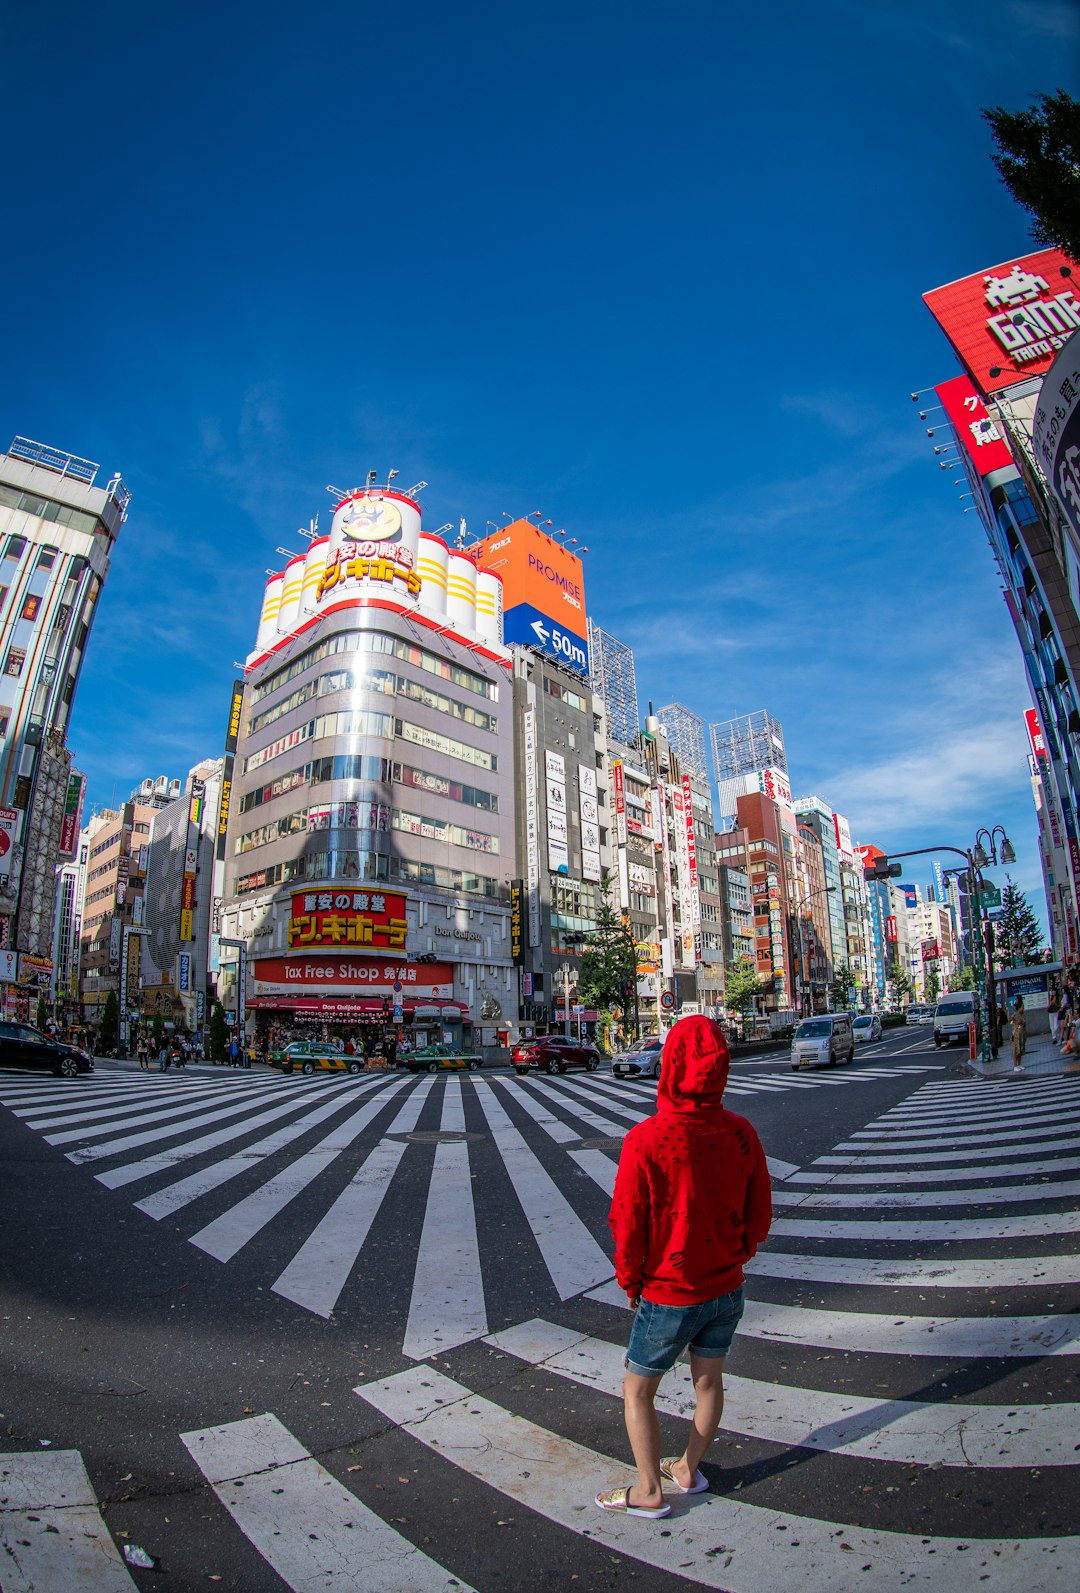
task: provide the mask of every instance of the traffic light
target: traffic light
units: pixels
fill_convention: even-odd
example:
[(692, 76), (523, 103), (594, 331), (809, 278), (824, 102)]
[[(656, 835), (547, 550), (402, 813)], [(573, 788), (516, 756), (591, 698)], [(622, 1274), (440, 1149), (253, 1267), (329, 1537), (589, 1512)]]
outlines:
[(882, 856), (864, 868), (864, 877), (867, 882), (872, 881), (885, 880), (891, 877), (899, 877), (902, 873), (902, 863), (890, 863), (887, 856)]

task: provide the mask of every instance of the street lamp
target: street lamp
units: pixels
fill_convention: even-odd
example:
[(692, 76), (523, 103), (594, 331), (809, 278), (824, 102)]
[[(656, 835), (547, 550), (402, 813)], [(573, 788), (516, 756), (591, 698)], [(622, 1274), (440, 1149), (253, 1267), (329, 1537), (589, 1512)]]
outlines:
[[(991, 831), (984, 828), (977, 831), (972, 853), (976, 865), (981, 869), (993, 864), (1007, 865), (1015, 862), (1016, 856), (1015, 851), (1002, 826), (996, 824)], [(984, 836), (988, 844), (985, 848), (982, 843)]]
[[(796, 916), (799, 932), (800, 967), (807, 967), (805, 932), (805, 922), (802, 916), (802, 909), (816, 896), (832, 894), (838, 889), (835, 885), (827, 885), (810, 892), (799, 900), (796, 907)], [(801, 1016), (813, 1015), (813, 976), (811, 971), (809, 980), (810, 992), (809, 1015), (805, 1010), (805, 998), (803, 986), (800, 989), (800, 998)]]

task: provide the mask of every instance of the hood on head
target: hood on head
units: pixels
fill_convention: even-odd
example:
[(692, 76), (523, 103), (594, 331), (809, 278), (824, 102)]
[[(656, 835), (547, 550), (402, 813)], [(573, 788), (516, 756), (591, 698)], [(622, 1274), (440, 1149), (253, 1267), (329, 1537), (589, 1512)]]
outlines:
[(696, 1015), (679, 1020), (669, 1032), (664, 1045), (658, 1096), (658, 1110), (690, 1112), (720, 1107), (730, 1067), (730, 1056), (727, 1042), (718, 1024), (710, 1018)]

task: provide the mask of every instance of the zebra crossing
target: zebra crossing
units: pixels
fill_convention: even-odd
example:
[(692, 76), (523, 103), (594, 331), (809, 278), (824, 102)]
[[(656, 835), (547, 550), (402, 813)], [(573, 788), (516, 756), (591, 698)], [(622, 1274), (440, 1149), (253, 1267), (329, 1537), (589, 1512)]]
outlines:
[[(774, 1190), (777, 1214), (770, 1240), (747, 1270), (747, 1311), (727, 1367), (724, 1428), (705, 1469), (713, 1491), (677, 1502), (663, 1527), (590, 1509), (596, 1488), (630, 1478), (618, 1402), (628, 1316), (612, 1277), (605, 1220), (619, 1137), (653, 1106), (651, 1087), (594, 1079), (389, 1078), (289, 1091), (282, 1081), (155, 1081), (153, 1088), (103, 1077), (77, 1100), (60, 1084), (4, 1081), (0, 1101), (108, 1190), (129, 1191), (147, 1218), (175, 1223), (195, 1247), (224, 1264), (287, 1212), (291, 1201), (329, 1181), (320, 1215), (271, 1286), (316, 1317), (347, 1308), (369, 1233), (409, 1157), (427, 1158), (426, 1192), (401, 1219), (411, 1280), (399, 1368), (355, 1386), (356, 1407), (386, 1424), (367, 1447), (362, 1471), (319, 1449), (317, 1425), (293, 1432), (271, 1411), (176, 1436), (199, 1482), (286, 1589), (341, 1586), (379, 1593), (509, 1587), (492, 1545), (423, 1538), (387, 1506), (375, 1480), (413, 1455), (409, 1470), (501, 1502), (503, 1515), (525, 1512), (542, 1540), (580, 1554), (581, 1586), (614, 1555), (640, 1569), (735, 1593), (805, 1586), (812, 1593), (944, 1586), (951, 1593), (1070, 1593), (1080, 1580), (1076, 1509), (1080, 1439), (1074, 1375), (1080, 1353), (1080, 1248), (1075, 1244), (1079, 1093), (1074, 1079), (927, 1082), (803, 1168), (786, 1167)], [(0, 1456), (0, 1585), (10, 1590), (134, 1586), (101, 1519), (79, 1454)], [(496, 1255), (485, 1244), (474, 1175), (514, 1204), (548, 1302), (540, 1316), (508, 1322)], [(688, 1370), (678, 1366), (657, 1400), (667, 1439), (694, 1406)], [(573, 1391), (574, 1420), (553, 1421), (554, 1389)], [(78, 1577), (55, 1579), (66, 1553), (81, 1555)], [(519, 1570), (521, 1588), (544, 1584), (541, 1566)], [(476, 1349), (496, 1357), (478, 1380)], [(1040, 1498), (1034, 1511), (1017, 1502), (1026, 1489)]]

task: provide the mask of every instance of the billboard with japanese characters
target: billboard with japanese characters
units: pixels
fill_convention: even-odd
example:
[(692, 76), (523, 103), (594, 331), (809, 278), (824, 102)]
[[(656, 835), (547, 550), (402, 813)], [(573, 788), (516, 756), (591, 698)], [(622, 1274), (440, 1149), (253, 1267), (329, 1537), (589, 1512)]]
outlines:
[(1059, 349), (1080, 327), (1080, 301), (1077, 297), (1079, 266), (1060, 250), (1048, 249), (1020, 257), (925, 293), (923, 298), (981, 393), (990, 394), (1047, 371)]
[(504, 642), (533, 646), (584, 672), (588, 671), (587, 623), (582, 562), (569, 547), (549, 536), (529, 520), (518, 520), (483, 540), (475, 550), (481, 565), (498, 576), (502, 583)]
[(968, 375), (960, 375), (936, 387), (935, 391), (960, 441), (978, 474), (983, 477), (1013, 463), (1011, 451), (998, 425), (988, 414), (985, 404)]
[(1055, 359), (1043, 383), (1034, 417), (1033, 436), (1036, 453), (1053, 495), (1076, 536), (1080, 541), (1080, 335), (1068, 342)]
[(345, 948), (366, 948), (405, 955), (407, 930), (406, 895), (376, 890), (336, 887), (325, 890), (294, 893), (288, 929), (288, 947), (295, 950), (335, 952)]

